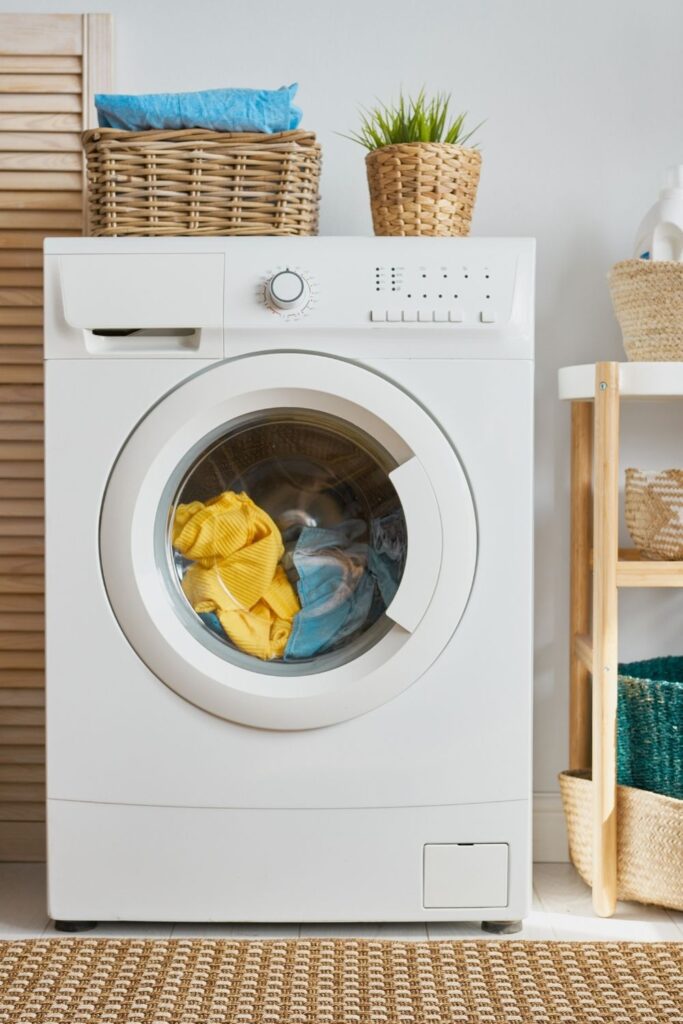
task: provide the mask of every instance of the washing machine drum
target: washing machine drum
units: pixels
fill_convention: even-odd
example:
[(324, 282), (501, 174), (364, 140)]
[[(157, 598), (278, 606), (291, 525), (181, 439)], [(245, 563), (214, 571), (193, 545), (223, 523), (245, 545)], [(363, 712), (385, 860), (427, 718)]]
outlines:
[(420, 678), (447, 645), (465, 609), (474, 577), (477, 547), (474, 507), (466, 476), (450, 441), (425, 409), (404, 391), (370, 369), (341, 359), (303, 353), (270, 353), (223, 362), (187, 380), (151, 408), (127, 439), (113, 468), (104, 497), (100, 525), (100, 555), (105, 588), (114, 613), (129, 644), (160, 681), (202, 709), (243, 724), (276, 729), (314, 728), (342, 721), (387, 703)]
[(221, 642), (223, 657), (246, 664), (244, 656), (309, 672), (350, 660), (381, 638), (393, 626), (385, 613), (400, 586), (407, 550), (407, 527), (401, 502), (388, 474), (398, 467), (394, 458), (362, 429), (321, 411), (287, 409), (258, 412), (225, 428), (220, 437), (199, 453), (187, 471), (170, 503), (168, 519), (168, 551), (180, 592), (200, 626)]

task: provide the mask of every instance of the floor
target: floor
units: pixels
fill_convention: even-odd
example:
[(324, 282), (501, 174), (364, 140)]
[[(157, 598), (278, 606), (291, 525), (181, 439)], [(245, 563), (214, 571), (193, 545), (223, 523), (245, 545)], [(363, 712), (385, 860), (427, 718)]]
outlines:
[[(521, 933), (503, 938), (582, 940), (683, 941), (683, 914), (633, 903), (619, 903), (616, 915), (610, 919), (595, 918), (591, 906), (590, 891), (569, 864), (536, 864), (534, 870), (534, 905)], [(491, 937), (482, 932), (478, 924), (415, 923), (397, 924), (208, 925), (155, 923), (132, 924), (115, 922), (100, 924), (95, 930), (84, 934), (93, 937), (277, 937), (367, 937), (411, 940)], [(0, 864), (0, 939), (60, 935), (46, 916), (44, 864)]]

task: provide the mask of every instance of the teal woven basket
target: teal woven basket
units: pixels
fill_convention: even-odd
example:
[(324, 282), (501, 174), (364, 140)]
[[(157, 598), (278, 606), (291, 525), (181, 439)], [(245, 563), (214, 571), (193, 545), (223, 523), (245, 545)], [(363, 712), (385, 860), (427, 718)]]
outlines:
[(647, 790), (677, 799), (683, 799), (683, 657), (666, 657), (619, 665), (618, 688), (618, 784)]

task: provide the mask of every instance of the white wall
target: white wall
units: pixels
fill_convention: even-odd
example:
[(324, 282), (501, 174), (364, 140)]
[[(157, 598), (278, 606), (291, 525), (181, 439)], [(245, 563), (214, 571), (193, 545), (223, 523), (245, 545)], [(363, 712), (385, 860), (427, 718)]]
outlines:
[[(233, 85), (272, 88), (298, 79), (305, 127), (317, 130), (324, 149), (322, 234), (362, 234), (371, 232), (362, 150), (337, 134), (357, 125), (356, 106), (421, 88), (452, 91), (455, 105), (470, 111), (473, 120), (488, 119), (480, 133), (483, 172), (473, 230), (478, 235), (532, 235), (538, 238), (537, 429), (537, 568), (535, 784), (539, 794), (556, 791), (556, 773), (566, 765), (567, 615), (567, 506), (568, 410), (556, 401), (556, 370), (560, 365), (622, 356), (619, 334), (612, 315), (605, 276), (610, 264), (629, 255), (638, 220), (656, 196), (665, 166), (683, 160), (683, 60), (683, 4), (678, 0), (344, 0), (259, 0), (91, 0), (86, 9), (113, 12), (117, 39), (116, 81), (119, 92), (186, 90)], [(623, 600), (623, 657), (682, 651), (683, 593), (632, 593)], [(627, 463), (647, 467), (683, 465), (683, 409), (640, 407), (626, 417)], [(0, 4), (1, 10), (79, 11), (85, 0)]]

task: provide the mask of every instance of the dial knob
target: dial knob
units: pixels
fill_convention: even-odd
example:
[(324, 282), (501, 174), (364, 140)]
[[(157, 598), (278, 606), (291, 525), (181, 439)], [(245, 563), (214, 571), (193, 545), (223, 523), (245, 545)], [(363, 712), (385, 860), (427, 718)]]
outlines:
[(310, 286), (302, 275), (294, 271), (287, 269), (276, 273), (268, 282), (266, 288), (267, 300), (274, 308), (289, 312), (301, 310), (307, 305), (310, 297)]

